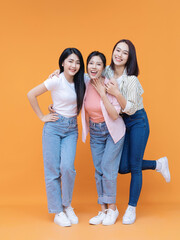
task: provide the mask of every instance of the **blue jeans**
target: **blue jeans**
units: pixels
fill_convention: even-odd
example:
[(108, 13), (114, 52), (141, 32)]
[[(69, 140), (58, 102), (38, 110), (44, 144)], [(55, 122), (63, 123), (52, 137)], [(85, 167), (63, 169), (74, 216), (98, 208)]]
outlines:
[(78, 134), (77, 121), (76, 117), (67, 118), (59, 115), (59, 119), (55, 122), (49, 122), (45, 123), (43, 130), (43, 149), (44, 167), (46, 188), (48, 204), (48, 209), (50, 213), (58, 213), (63, 211), (63, 206), (69, 206), (71, 202), (76, 172), (74, 168), (74, 164)]
[(156, 161), (151, 161), (143, 160), (143, 157), (145, 149), (149, 135), (149, 126), (148, 119), (146, 113), (144, 109), (141, 109), (134, 114), (132, 115), (123, 114), (123, 119), (125, 123), (126, 127), (126, 131), (123, 152), (122, 151), (121, 163), (119, 169), (119, 173), (125, 174), (126, 173), (131, 172), (131, 183), (130, 188), (129, 205), (134, 206), (136, 206), (140, 195), (142, 184), (142, 170), (151, 169), (155, 169), (156, 165)]
[(98, 196), (98, 204), (110, 204), (116, 202), (116, 195), (117, 177), (120, 161), (124, 141), (124, 137), (122, 138), (115, 144), (108, 130), (105, 122), (101, 123), (94, 123), (90, 120), (90, 143), (93, 161), (95, 168), (95, 174), (96, 184)]

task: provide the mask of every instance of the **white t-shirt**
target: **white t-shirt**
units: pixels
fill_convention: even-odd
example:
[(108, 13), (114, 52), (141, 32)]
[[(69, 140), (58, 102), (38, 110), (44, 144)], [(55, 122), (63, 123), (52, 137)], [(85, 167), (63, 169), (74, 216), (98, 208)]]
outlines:
[(45, 80), (44, 83), (46, 88), (50, 91), (51, 91), (51, 94), (53, 102), (53, 108), (56, 112), (65, 117), (73, 117), (77, 115), (77, 104), (75, 88), (74, 83), (69, 83), (66, 79), (63, 72), (57, 77), (58, 76), (54, 76), (50, 79)]

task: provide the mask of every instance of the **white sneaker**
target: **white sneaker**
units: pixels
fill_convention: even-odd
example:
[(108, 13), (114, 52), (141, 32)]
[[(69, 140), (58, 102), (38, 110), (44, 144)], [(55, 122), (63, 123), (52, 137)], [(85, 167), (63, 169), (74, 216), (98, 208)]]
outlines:
[(104, 212), (100, 211), (97, 216), (94, 217), (89, 220), (89, 224), (96, 225), (101, 224), (104, 219), (106, 215)]
[(136, 207), (131, 207), (133, 206), (128, 205), (128, 207), (123, 217), (123, 219), (122, 223), (125, 224), (133, 224), (135, 222), (136, 218)]
[(102, 222), (103, 225), (111, 225), (115, 223), (117, 218), (119, 214), (117, 207), (116, 210), (113, 210), (109, 208), (107, 211), (107, 215), (106, 213), (104, 220)]
[[(166, 182), (170, 182), (170, 173), (168, 164), (168, 160), (167, 157), (163, 157), (157, 160), (157, 167), (156, 171), (161, 173), (164, 178), (165, 178)], [(160, 166), (158, 170), (158, 165), (160, 162)]]
[(63, 227), (67, 227), (72, 225), (71, 224), (70, 220), (69, 220), (64, 212), (60, 212), (60, 213), (55, 215), (54, 220), (55, 223)]
[(75, 213), (72, 207), (70, 206), (66, 208), (64, 208), (64, 210), (67, 216), (71, 223), (72, 224), (78, 224), (78, 218)]

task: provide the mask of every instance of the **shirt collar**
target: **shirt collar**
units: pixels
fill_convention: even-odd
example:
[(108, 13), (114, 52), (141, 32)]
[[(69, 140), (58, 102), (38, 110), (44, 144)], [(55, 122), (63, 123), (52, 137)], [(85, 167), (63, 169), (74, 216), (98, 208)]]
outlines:
[(126, 75), (127, 77), (127, 68), (125, 68), (122, 75)]

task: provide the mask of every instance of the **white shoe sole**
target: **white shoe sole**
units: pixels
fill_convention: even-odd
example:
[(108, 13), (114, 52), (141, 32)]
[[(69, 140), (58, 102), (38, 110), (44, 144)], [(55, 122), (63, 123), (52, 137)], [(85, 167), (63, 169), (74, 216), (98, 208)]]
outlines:
[(163, 157), (162, 159), (164, 160), (164, 171), (162, 172), (166, 173), (164, 174), (163, 175), (161, 170), (160, 172), (161, 174), (164, 178), (167, 183), (169, 183), (171, 179), (170, 174), (169, 168), (168, 161), (167, 157)]
[(125, 225), (130, 225), (134, 223), (136, 219), (135, 219), (132, 221), (123, 220), (122, 223)]
[(72, 221), (69, 219), (72, 225), (73, 224), (78, 224), (79, 223), (78, 219), (77, 221)]
[(54, 218), (54, 223), (62, 227), (70, 227), (72, 225), (70, 224), (61, 224), (56, 220)]
[(91, 225), (97, 225), (102, 224), (102, 222), (103, 220), (99, 222), (95, 222), (91, 221), (91, 218), (89, 221), (90, 226)]
[(165, 177), (166, 182), (170, 182), (171, 179), (170, 174), (169, 168), (168, 161), (167, 157), (165, 157), (165, 162), (167, 172), (168, 171), (167, 175), (169, 176), (166, 178)]
[(104, 223), (102, 220), (102, 225), (107, 226), (109, 226), (115, 224), (117, 219), (119, 215), (119, 212), (115, 220), (111, 223)]
[(97, 223), (95, 223), (89, 222), (90, 225), (99, 225), (103, 222)]

